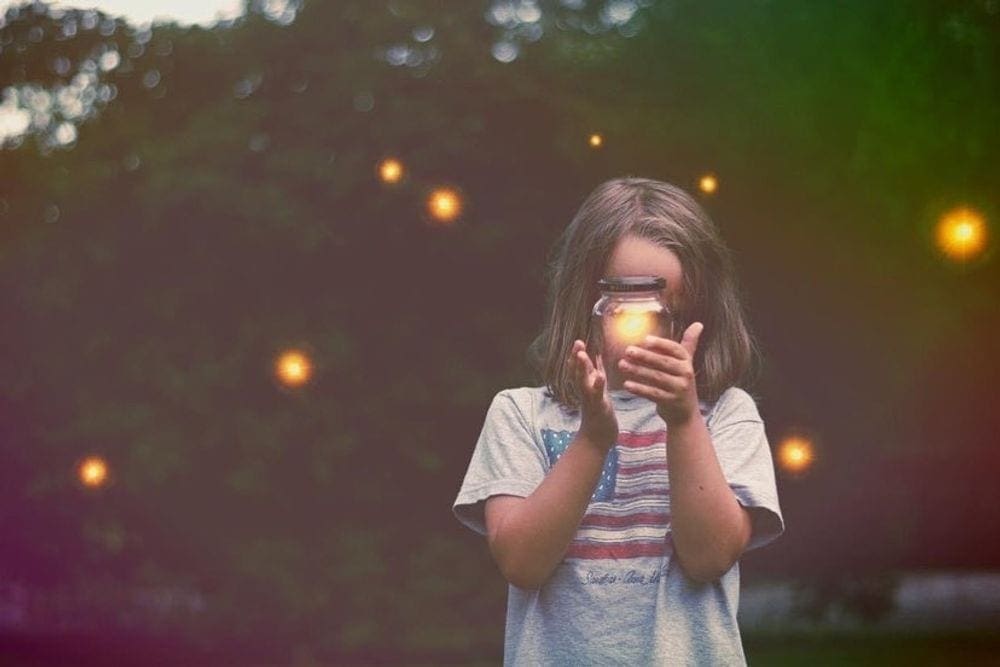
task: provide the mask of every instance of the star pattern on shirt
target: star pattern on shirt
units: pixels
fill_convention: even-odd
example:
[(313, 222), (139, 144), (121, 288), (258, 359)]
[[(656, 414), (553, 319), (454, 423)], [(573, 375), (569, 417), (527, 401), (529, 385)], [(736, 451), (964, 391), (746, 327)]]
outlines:
[[(612, 447), (607, 454), (598, 484), (591, 498), (592, 501), (609, 501), (614, 497), (615, 485), (618, 469), (618, 451), (616, 447)], [(542, 428), (541, 433), (543, 442), (550, 466), (554, 465), (565, 451), (576, 435), (576, 431), (559, 431)]]

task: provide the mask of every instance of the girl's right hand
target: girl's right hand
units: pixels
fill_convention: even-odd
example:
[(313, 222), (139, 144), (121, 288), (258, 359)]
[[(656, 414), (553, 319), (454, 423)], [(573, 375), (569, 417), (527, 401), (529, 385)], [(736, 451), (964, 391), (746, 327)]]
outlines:
[(585, 343), (581, 340), (576, 340), (573, 345), (569, 361), (574, 367), (581, 398), (581, 432), (590, 442), (606, 452), (614, 446), (619, 432), (617, 420), (611, 400), (606, 391), (607, 377), (600, 354), (596, 354), (596, 367), (587, 353)]

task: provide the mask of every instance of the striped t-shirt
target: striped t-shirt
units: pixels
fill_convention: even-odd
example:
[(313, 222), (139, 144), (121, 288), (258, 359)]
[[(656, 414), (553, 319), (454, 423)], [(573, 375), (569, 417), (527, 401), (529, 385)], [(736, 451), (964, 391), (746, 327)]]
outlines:
[[(504, 647), (504, 665), (746, 665), (736, 617), (739, 591), (739, 563), (718, 580), (704, 585), (687, 578), (672, 555), (666, 426), (652, 402), (623, 391), (612, 392), (620, 433), (605, 459), (603, 469), (576, 535), (550, 578), (536, 591), (509, 585)], [(484, 504), (489, 496), (502, 494), (526, 497), (532, 493), (573, 440), (580, 423), (579, 412), (562, 408), (544, 387), (503, 390), (493, 400), (452, 511), (462, 523), (485, 537)], [(754, 526), (749, 548), (759, 547), (777, 537), (785, 529), (777, 497), (772, 459), (762, 420), (749, 393), (732, 386), (712, 405), (700, 404), (721, 468), (737, 500), (751, 511)]]

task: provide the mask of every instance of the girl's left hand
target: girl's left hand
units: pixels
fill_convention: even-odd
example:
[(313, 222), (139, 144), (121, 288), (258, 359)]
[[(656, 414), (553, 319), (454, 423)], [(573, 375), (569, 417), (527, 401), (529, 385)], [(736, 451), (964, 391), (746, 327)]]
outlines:
[(619, 368), (625, 378), (624, 388), (635, 394), (649, 399), (657, 403), (659, 414), (668, 425), (684, 423), (699, 412), (693, 362), (699, 338), (704, 328), (703, 323), (695, 322), (686, 329), (680, 342), (650, 335), (641, 346), (629, 346), (626, 350), (626, 357), (619, 360)]

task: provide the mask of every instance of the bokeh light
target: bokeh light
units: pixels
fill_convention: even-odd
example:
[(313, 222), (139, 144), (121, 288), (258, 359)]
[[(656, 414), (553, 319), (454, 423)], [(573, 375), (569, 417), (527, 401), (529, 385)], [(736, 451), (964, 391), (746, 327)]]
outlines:
[(777, 455), (779, 465), (784, 471), (793, 475), (802, 475), (811, 468), (816, 459), (815, 447), (811, 439), (802, 435), (791, 435), (784, 438), (779, 444)]
[(717, 176), (710, 173), (702, 176), (699, 181), (699, 188), (702, 193), (709, 195), (714, 194), (717, 190), (719, 185)]
[(77, 475), (80, 483), (89, 488), (99, 488), (107, 484), (109, 476), (108, 465), (104, 459), (98, 456), (89, 456), (79, 462), (77, 469)]
[(454, 188), (442, 187), (432, 191), (427, 200), (427, 209), (433, 222), (443, 225), (450, 225), (460, 216), (463, 208), (462, 198)]
[(519, 46), (515, 43), (504, 40), (494, 44), (491, 50), (493, 56), (498, 62), (507, 63), (513, 62), (518, 57), (519, 51)]
[(939, 251), (948, 259), (957, 262), (967, 262), (979, 258), (986, 249), (989, 239), (989, 235), (985, 217), (977, 211), (969, 207), (961, 206), (948, 211), (942, 215), (937, 224), (935, 231), (935, 241)]
[(275, 372), (279, 381), (286, 386), (293, 387), (298, 387), (308, 382), (312, 375), (312, 364), (308, 356), (302, 350), (287, 350), (278, 357), (275, 366)]
[(603, 146), (604, 140), (602, 134), (594, 133), (589, 136), (588, 143), (593, 148), (599, 148)]
[(401, 161), (395, 158), (386, 158), (380, 162), (377, 169), (380, 180), (384, 183), (389, 184), (396, 184), (401, 181), (405, 173), (403, 165)]

